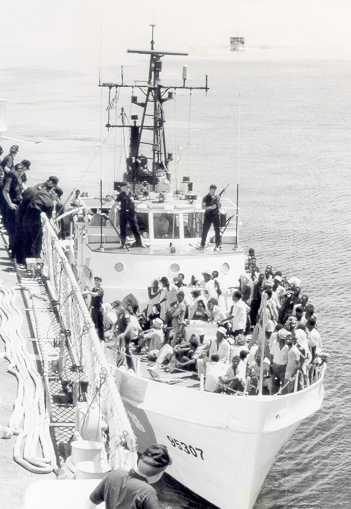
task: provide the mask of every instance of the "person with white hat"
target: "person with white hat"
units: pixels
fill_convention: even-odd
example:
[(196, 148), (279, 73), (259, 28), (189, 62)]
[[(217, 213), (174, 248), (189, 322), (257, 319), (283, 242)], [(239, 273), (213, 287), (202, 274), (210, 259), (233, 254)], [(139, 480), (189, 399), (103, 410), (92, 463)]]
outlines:
[(226, 338), (227, 332), (223, 326), (219, 326), (216, 333), (216, 338), (211, 341), (209, 348), (209, 355), (210, 361), (213, 355), (217, 357), (219, 362), (228, 363), (230, 356), (230, 344)]

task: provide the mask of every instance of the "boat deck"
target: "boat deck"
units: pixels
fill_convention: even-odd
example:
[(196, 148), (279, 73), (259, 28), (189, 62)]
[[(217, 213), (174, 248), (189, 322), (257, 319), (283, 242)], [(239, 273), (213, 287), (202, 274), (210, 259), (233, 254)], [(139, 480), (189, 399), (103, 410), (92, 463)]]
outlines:
[(155, 367), (155, 362), (150, 361), (144, 356), (137, 357), (141, 363), (139, 368), (140, 374), (143, 378), (150, 379), (163, 383), (166, 383), (170, 385), (175, 385), (179, 384), (183, 387), (186, 387), (194, 389), (200, 389), (200, 382), (197, 373), (189, 371), (177, 370), (170, 372), (167, 368), (161, 367)]
[(234, 248), (232, 244), (223, 244), (221, 250), (215, 250), (213, 245), (209, 246), (202, 250), (198, 249), (198, 245), (192, 244), (181, 246), (180, 248), (176, 247), (176, 252), (171, 254), (168, 246), (150, 246), (145, 243), (145, 247), (141, 248), (133, 247), (122, 249), (120, 243), (114, 242), (103, 242), (101, 247), (100, 241), (97, 241), (93, 243), (89, 243), (89, 247), (92, 251), (118, 254), (125, 253), (129, 255), (165, 256), (165, 255), (174, 256), (191, 256), (198, 257), (202, 255), (215, 255), (213, 256), (230, 255), (238, 252), (242, 252), (240, 249)]

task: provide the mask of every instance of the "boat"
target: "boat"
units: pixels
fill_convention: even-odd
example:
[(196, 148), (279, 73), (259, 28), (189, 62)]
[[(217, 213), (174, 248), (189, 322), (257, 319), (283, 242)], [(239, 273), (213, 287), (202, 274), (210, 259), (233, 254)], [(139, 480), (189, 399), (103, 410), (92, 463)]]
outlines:
[[(134, 192), (139, 227), (143, 233), (143, 247), (128, 246), (122, 250), (119, 234), (118, 216), (112, 189), (109, 197), (84, 198), (83, 211), (74, 221), (74, 237), (73, 256), (81, 288), (91, 284), (93, 275), (99, 275), (104, 280), (105, 298), (111, 302), (119, 301), (132, 293), (142, 308), (147, 302), (147, 288), (153, 280), (165, 275), (172, 278), (183, 272), (187, 280), (203, 272), (217, 270), (220, 276), (225, 307), (229, 309), (231, 295), (245, 269), (246, 255), (240, 246), (238, 229), (239, 197), (238, 186), (234, 202), (224, 195), (221, 212), (222, 250), (216, 250), (213, 238), (202, 252), (198, 250), (203, 218), (201, 203), (189, 176), (184, 176), (179, 184), (172, 183), (171, 169), (172, 155), (167, 152), (165, 129), (165, 102), (172, 99), (175, 91), (209, 90), (207, 76), (203, 86), (197, 87), (188, 84), (186, 67), (182, 73), (183, 82), (178, 85), (163, 85), (161, 80), (162, 62), (165, 56), (183, 56), (187, 54), (156, 49), (153, 36), (150, 49), (127, 51), (131, 54), (146, 55), (149, 59), (149, 70), (146, 82), (126, 83), (122, 75), (121, 82), (99, 82), (100, 86), (108, 90), (108, 129), (116, 127), (130, 130), (130, 144), (124, 177)], [(135, 369), (115, 368), (115, 381), (127, 411), (140, 450), (156, 442), (166, 444), (170, 449), (173, 461), (168, 473), (187, 488), (221, 509), (252, 509), (276, 456), (302, 421), (319, 410), (323, 402), (325, 363), (310, 384), (299, 390), (297, 383), (292, 393), (268, 395), (260, 391), (256, 394), (218, 394), (206, 390), (206, 383), (192, 373), (170, 373), (162, 367), (155, 369), (145, 356), (134, 354), (133, 361)], [(122, 88), (132, 90), (131, 103), (141, 108), (141, 116), (133, 115), (129, 121), (122, 109), (120, 124), (113, 124), (109, 114), (113, 102)], [(106, 349), (106, 354), (111, 366), (114, 361)], [(143, 194), (143, 184), (146, 180), (148, 192)], [(193, 331), (200, 325), (193, 322)], [(146, 156), (146, 148), (150, 148), (150, 154)], [(121, 184), (116, 181), (115, 190)], [(214, 333), (208, 325), (209, 334)], [(136, 88), (141, 97), (135, 95)]]
[(244, 50), (245, 46), (245, 39), (244, 37), (232, 36), (234, 37), (230, 37), (230, 50), (233, 51), (240, 51)]

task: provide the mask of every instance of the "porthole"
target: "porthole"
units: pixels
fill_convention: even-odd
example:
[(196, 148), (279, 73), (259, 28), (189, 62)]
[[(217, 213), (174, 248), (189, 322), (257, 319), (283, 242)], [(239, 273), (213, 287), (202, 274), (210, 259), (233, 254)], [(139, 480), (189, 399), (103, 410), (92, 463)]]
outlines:
[(230, 270), (230, 266), (229, 263), (225, 262), (226, 263), (223, 263), (220, 269), (222, 274), (228, 274)]
[(170, 266), (170, 270), (172, 273), (176, 273), (180, 272), (180, 268), (179, 264), (175, 263), (172, 263)]
[(117, 262), (114, 267), (117, 272), (121, 272), (125, 270), (125, 266), (123, 262)]

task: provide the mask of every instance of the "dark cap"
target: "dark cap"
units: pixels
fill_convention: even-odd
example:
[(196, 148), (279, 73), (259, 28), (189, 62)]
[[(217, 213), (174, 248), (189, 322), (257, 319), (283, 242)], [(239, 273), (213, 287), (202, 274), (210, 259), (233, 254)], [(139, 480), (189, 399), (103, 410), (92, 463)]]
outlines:
[(160, 444), (156, 444), (149, 447), (141, 454), (139, 459), (148, 465), (155, 468), (165, 468), (172, 463), (172, 461), (168, 453), (167, 446)]
[(22, 166), (27, 170), (29, 170), (31, 166), (31, 161), (25, 159), (21, 161)]
[(47, 180), (52, 182), (55, 185), (57, 185), (59, 181), (58, 177), (54, 176), (49, 176)]
[(63, 191), (62, 188), (61, 188), (58, 186), (55, 187), (55, 192), (58, 197), (61, 197), (63, 195)]

